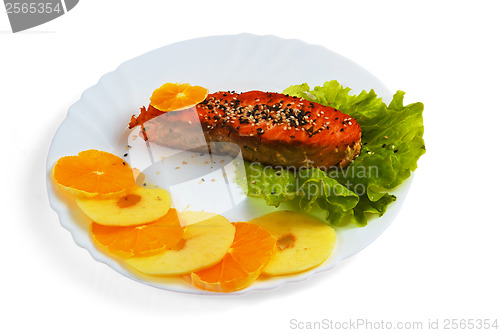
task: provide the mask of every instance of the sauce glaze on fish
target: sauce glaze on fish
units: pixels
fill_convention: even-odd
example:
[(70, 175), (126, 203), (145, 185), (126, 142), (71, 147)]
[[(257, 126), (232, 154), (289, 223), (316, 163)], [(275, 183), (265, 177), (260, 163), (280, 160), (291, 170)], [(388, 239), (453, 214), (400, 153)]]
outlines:
[[(359, 154), (361, 147), (361, 127), (353, 118), (333, 108), (299, 98), (277, 93), (257, 91), (250, 91), (245, 93), (219, 92), (209, 94), (205, 100), (192, 108), (180, 111), (162, 112), (150, 105), (147, 110), (143, 107), (139, 116), (132, 116), (129, 128), (141, 125), (143, 129), (142, 135), (150, 141), (173, 148), (184, 149), (199, 147), (198, 151), (209, 143), (210, 151), (217, 153), (217, 142), (231, 143), (240, 149), (245, 160), (259, 162), (267, 165), (289, 167), (315, 167), (330, 168), (336, 166), (345, 167)], [(205, 136), (195, 135), (201, 130)]]

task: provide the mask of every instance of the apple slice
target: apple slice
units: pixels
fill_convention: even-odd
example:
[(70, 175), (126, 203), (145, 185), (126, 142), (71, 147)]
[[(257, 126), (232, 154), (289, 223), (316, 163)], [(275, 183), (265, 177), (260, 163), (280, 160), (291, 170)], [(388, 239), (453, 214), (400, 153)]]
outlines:
[(248, 221), (254, 223), (268, 230), (277, 240), (278, 249), (262, 272), (269, 275), (282, 275), (302, 272), (317, 266), (324, 262), (329, 256), (333, 249), (336, 241), (336, 234), (333, 228), (313, 217), (305, 214), (289, 211), (276, 211)]
[[(186, 223), (183, 239), (185, 243), (178, 249), (172, 249), (153, 256), (128, 258), (124, 260), (129, 266), (142, 273), (153, 275), (167, 275), (186, 274), (207, 268), (219, 262), (227, 252), (233, 242), (235, 233), (235, 226), (222, 216), (206, 213), (208, 218), (196, 223)], [(181, 221), (189, 220), (190, 212), (181, 212), (179, 217)], [(196, 218), (199, 220), (201, 214), (196, 214)]]
[(137, 187), (131, 191), (116, 198), (110, 199), (99, 199), (77, 198), (76, 202), (79, 208), (91, 219), (96, 223), (109, 226), (128, 226), (146, 224), (154, 221), (165, 215), (171, 207), (171, 198), (169, 193), (163, 189), (149, 189)]

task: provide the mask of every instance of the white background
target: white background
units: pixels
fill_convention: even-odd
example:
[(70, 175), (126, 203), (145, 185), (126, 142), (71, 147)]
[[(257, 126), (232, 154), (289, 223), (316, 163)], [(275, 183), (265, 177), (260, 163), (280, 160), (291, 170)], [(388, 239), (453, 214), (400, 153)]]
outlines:
[[(11, 34), (6, 13), (0, 12), (0, 101), (2, 144), (1, 172), (5, 178), (1, 190), (0, 253), (1, 257), (0, 298), (2, 305), (0, 332), (48, 331), (53, 332), (171, 332), (175, 329), (184, 331), (253, 332), (278, 332), (297, 331), (290, 328), (291, 318), (302, 322), (324, 320), (347, 321), (359, 318), (375, 321), (423, 321), (425, 328), (429, 319), (440, 319), (497, 318), (500, 326), (500, 220), (497, 210), (500, 184), (497, 170), (500, 78), (500, 66), (498, 6), (495, 1), (259, 1), (153, 1), (83, 0), (69, 13), (53, 21), (21, 33)], [(83, 91), (124, 61), (170, 43), (203, 36), (243, 33), (278, 35), (324, 46), (353, 60), (373, 73), (392, 90), (406, 90), (406, 103), (423, 101), (427, 152), (421, 159), (412, 187), (402, 210), (388, 230), (370, 246), (333, 270), (296, 285), (289, 285), (270, 292), (259, 292), (236, 297), (204, 297), (167, 292), (146, 286), (123, 277), (106, 266), (93, 260), (87, 252), (75, 245), (69, 233), (61, 227), (47, 200), (45, 160), (52, 137), (70, 105), (76, 102)]]

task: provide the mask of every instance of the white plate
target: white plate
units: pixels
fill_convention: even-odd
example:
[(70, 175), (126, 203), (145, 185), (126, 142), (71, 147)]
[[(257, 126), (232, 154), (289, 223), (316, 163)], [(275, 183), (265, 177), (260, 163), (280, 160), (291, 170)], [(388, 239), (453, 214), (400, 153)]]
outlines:
[[(393, 95), (379, 80), (361, 67), (349, 60), (320, 46), (312, 45), (296, 40), (289, 40), (271, 36), (242, 35), (220, 36), (196, 39), (165, 46), (123, 63), (114, 71), (103, 76), (96, 85), (86, 90), (79, 101), (69, 108), (67, 117), (56, 132), (47, 159), (47, 185), (51, 206), (58, 214), (61, 225), (69, 231), (78, 245), (88, 250), (92, 257), (128, 277), (152, 286), (172, 291), (203, 294), (214, 294), (196, 289), (180, 278), (149, 278), (128, 270), (117, 261), (96, 248), (89, 236), (88, 229), (89, 220), (62, 194), (53, 185), (50, 178), (50, 171), (58, 158), (88, 149), (99, 149), (121, 156), (126, 152), (127, 141), (132, 137), (126, 129), (132, 114), (137, 114), (141, 106), (148, 105), (152, 91), (166, 82), (186, 82), (206, 87), (212, 92), (223, 90), (245, 91), (249, 90), (282, 91), (289, 86), (306, 82), (311, 88), (333, 79), (357, 92), (373, 89), (388, 103)], [(314, 274), (334, 268), (342, 260), (351, 256), (367, 246), (381, 234), (395, 218), (405, 197), (411, 181), (407, 181), (393, 192), (398, 198), (383, 217), (374, 219), (364, 228), (351, 227), (337, 228), (337, 244), (330, 258), (318, 268), (297, 275), (259, 280), (247, 289), (235, 292), (239, 294), (257, 290), (270, 290), (286, 283), (302, 281)], [(239, 196), (239, 202), (234, 202), (228, 217), (233, 220), (245, 221), (275, 209), (267, 206), (260, 201)], [(229, 189), (225, 187), (214, 187), (210, 191), (220, 197)], [(189, 208), (198, 207), (195, 201)], [(290, 208), (285, 205), (279, 209)], [(181, 210), (187, 207), (178, 206)]]

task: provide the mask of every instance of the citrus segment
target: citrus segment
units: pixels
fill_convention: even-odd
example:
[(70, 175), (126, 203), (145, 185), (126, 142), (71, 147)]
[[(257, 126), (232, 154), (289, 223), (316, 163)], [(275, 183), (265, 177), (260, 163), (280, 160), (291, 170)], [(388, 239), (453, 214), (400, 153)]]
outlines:
[(136, 186), (131, 190), (114, 198), (106, 199), (84, 198), (76, 198), (76, 203), (81, 210), (93, 221), (101, 225), (116, 226), (125, 226), (140, 225), (153, 222), (167, 213), (171, 206), (171, 198), (169, 193), (165, 190), (160, 188), (149, 189)]
[(255, 224), (242, 222), (234, 223), (236, 230), (235, 237), (233, 243), (228, 251), (221, 261), (215, 265), (207, 269), (190, 273), (190, 279), (192, 284), (201, 289), (219, 292), (232, 292), (246, 288), (256, 280), (276, 250), (276, 239), (265, 229)]
[(164, 250), (175, 249), (181, 241), (185, 230), (180, 226), (177, 209), (170, 209), (166, 215), (151, 223), (138, 226), (129, 226), (125, 227), (115, 226), (105, 226), (92, 222), (90, 232), (95, 242), (102, 246), (108, 251), (116, 255), (123, 257), (141, 256), (154, 255)]
[(208, 96), (208, 90), (200, 86), (192, 86), (187, 83), (166, 83), (154, 91), (150, 99), (152, 106), (159, 110), (164, 112), (173, 111), (189, 108), (203, 101)]
[(69, 156), (61, 157), (56, 163), (52, 171), (54, 182), (63, 189), (68, 191), (78, 196), (90, 197), (101, 196), (110, 196), (122, 193), (132, 188), (136, 185), (131, 167), (119, 157), (107, 152), (95, 150), (88, 150), (80, 152), (77, 156)]

